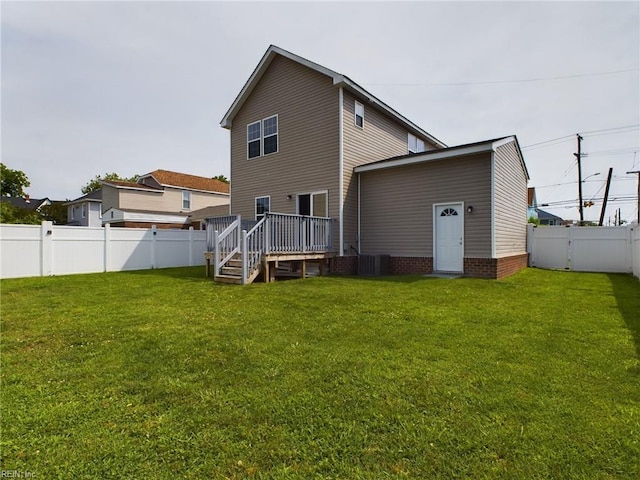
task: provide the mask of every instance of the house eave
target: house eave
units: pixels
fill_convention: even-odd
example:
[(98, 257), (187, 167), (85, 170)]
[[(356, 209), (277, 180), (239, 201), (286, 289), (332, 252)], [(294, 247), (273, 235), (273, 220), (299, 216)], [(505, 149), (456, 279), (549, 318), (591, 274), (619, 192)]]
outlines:
[(427, 139), (437, 147), (446, 148), (445, 144), (412, 122), (344, 75), (303, 58), (274, 45), (270, 45), (266, 52), (222, 119), (220, 124), (223, 128), (231, 129), (233, 118), (240, 109), (276, 55), (280, 55), (329, 77), (332, 79), (332, 84), (337, 87), (344, 87), (400, 122), (415, 133)]

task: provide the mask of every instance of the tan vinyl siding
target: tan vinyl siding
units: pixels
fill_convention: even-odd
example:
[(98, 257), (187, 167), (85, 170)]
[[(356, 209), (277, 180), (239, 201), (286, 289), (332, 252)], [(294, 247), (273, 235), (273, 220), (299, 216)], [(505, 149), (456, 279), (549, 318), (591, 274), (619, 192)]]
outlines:
[(491, 170), (490, 153), (460, 158), (454, 158), (361, 173), (361, 251), (367, 254), (389, 254), (399, 256), (433, 256), (433, 203), (464, 202), (465, 208), (471, 204), (474, 208), (473, 214), (464, 214), (465, 257), (489, 257), (491, 253)]
[(527, 198), (527, 179), (520, 160), (515, 142), (510, 142), (497, 148), (495, 154), (495, 233), (496, 257), (526, 253)]
[(210, 194), (202, 192), (191, 191), (191, 208), (187, 210), (182, 208), (182, 189), (175, 189), (167, 187), (163, 191), (155, 192), (127, 189), (118, 189), (119, 200), (117, 208), (123, 209), (175, 213), (179, 212), (196, 210), (210, 206), (223, 205), (229, 203), (229, 196), (221, 194)]
[[(353, 253), (350, 246), (357, 248), (357, 185), (356, 178), (353, 173), (353, 168), (360, 165), (401, 155), (408, 154), (408, 130), (397, 121), (389, 116), (377, 110), (365, 101), (359, 100), (364, 106), (364, 128), (355, 125), (355, 105), (356, 97), (346, 91), (343, 98), (344, 148), (344, 229), (345, 254)], [(431, 150), (435, 148), (425, 137), (417, 136), (425, 142), (425, 150)]]
[[(233, 119), (231, 131), (231, 209), (233, 214), (240, 214), (245, 218), (254, 218), (255, 197), (271, 196), (271, 211), (291, 214), (296, 213), (296, 194), (328, 190), (329, 217), (339, 218), (338, 179), (339, 166), (338, 89), (332, 85), (332, 80), (328, 77), (281, 56), (276, 56), (242, 107)], [(278, 114), (278, 152), (247, 160), (247, 124)], [(336, 223), (335, 232), (339, 231)]]

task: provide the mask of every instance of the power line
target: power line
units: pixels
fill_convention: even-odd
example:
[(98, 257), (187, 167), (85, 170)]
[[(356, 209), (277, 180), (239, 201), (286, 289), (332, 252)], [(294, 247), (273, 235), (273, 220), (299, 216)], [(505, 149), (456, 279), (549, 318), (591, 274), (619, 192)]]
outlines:
[(638, 67), (633, 68), (613, 71), (581, 74), (566, 75), (547, 77), (540, 77), (523, 79), (503, 80), (487, 81), (465, 82), (428, 83), (367, 83), (362, 85), (371, 86), (393, 86), (410, 87), (433, 86), (467, 86), (480, 85), (499, 84), (522, 83), (568, 79), (575, 78), (609, 75), (625, 73), (638, 71)]
[[(640, 124), (634, 124), (625, 126), (608, 128), (606, 129), (595, 130), (584, 132), (580, 132), (580, 135), (592, 136), (601, 135), (605, 135), (623, 133), (627, 133), (640, 128)], [(570, 139), (574, 138), (576, 134), (572, 134), (564, 136), (544, 141), (528, 145), (522, 147), (522, 151), (523, 150), (542, 145), (550, 144), (554, 142), (562, 143), (561, 140)]]

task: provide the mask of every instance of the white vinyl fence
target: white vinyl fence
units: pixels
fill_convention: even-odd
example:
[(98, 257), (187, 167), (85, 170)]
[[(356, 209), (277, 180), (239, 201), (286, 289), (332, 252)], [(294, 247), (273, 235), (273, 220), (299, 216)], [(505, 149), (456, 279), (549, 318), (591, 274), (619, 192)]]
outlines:
[(56, 226), (49, 222), (44, 222), (40, 225), (0, 225), (0, 278), (9, 278), (148, 269), (184, 266), (204, 265), (204, 253), (206, 249), (206, 232), (194, 230), (169, 230), (152, 228), (148, 229), (97, 227)]
[(640, 227), (634, 225), (611, 227), (546, 226), (536, 227), (532, 225), (528, 225), (527, 250), (529, 254), (529, 264), (533, 267), (591, 272), (610, 272), (631, 273), (640, 278)]

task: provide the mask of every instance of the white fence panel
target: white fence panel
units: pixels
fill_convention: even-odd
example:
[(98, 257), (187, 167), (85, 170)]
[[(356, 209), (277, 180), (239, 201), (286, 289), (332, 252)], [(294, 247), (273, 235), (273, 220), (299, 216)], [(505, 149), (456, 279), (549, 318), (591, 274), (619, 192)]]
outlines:
[(109, 233), (110, 237), (109, 242), (110, 247), (106, 270), (111, 271), (139, 270), (153, 268), (153, 229), (121, 228), (109, 228)]
[(530, 265), (541, 268), (558, 269), (569, 269), (569, 228), (563, 227), (545, 227), (533, 228), (533, 225), (529, 225), (528, 234), (532, 240), (529, 244), (531, 249), (530, 253)]
[(3, 277), (13, 277), (11, 278), (38, 276), (42, 275), (41, 246), (42, 227), (39, 225), (14, 225), (7, 229), (4, 228), (0, 229), (0, 271)]
[(638, 226), (601, 227), (555, 226), (533, 227), (531, 224), (528, 228), (528, 252), (530, 256), (530, 265), (535, 267), (590, 272), (633, 273), (640, 278), (640, 258), (640, 235)]
[(53, 226), (51, 235), (52, 249), (50, 260), (51, 274), (62, 275), (67, 274), (101, 272), (104, 267), (104, 228)]
[(631, 262), (630, 229), (626, 227), (571, 227), (570, 230), (572, 234), (570, 250), (570, 256), (571, 270), (593, 272), (608, 272), (631, 273), (632, 269)]
[(0, 278), (10, 278), (145, 269), (200, 265), (204, 265), (204, 253), (206, 249), (206, 232), (192, 230), (168, 230), (127, 228), (54, 226), (49, 222), (43, 222), (41, 226), (25, 225), (0, 225)]

